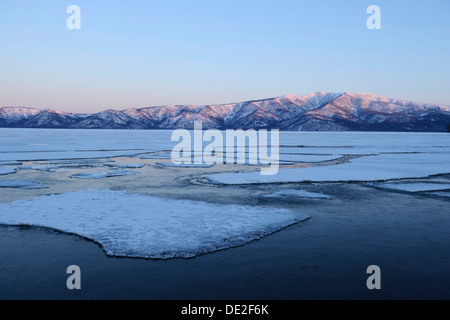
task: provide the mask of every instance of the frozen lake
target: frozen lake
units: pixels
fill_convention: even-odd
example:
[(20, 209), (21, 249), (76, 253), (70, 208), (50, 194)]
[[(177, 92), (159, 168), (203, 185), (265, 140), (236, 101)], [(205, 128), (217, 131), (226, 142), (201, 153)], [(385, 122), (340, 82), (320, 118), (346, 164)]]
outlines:
[[(387, 298), (450, 298), (450, 277), (447, 271), (450, 267), (450, 208), (450, 134), (441, 133), (350, 133), (280, 132), (280, 171), (275, 176), (261, 176), (259, 166), (227, 164), (199, 167), (173, 167), (168, 153), (176, 143), (170, 141), (170, 131), (0, 129), (0, 233), (3, 240), (0, 247), (0, 298), (31, 297), (40, 290), (35, 276), (39, 274), (47, 280), (45, 297), (51, 298), (57, 276), (43, 271), (47, 254), (61, 264), (85, 264), (93, 279), (100, 268), (110, 268), (116, 275), (123, 269), (132, 274), (121, 282), (117, 293), (102, 291), (100, 286), (85, 295), (99, 297), (182, 298), (247, 298), (264, 299), (372, 297), (365, 287), (365, 267), (376, 264), (386, 271), (386, 289), (377, 294)], [(156, 258), (165, 260), (114, 259), (110, 257)], [(26, 281), (30, 281), (30, 288), (18, 290)], [(106, 275), (94, 281), (108, 282)], [(33, 266), (28, 269), (22, 264), (29, 261)], [(144, 285), (151, 285), (154, 290), (144, 290)], [(170, 280), (175, 272), (178, 282)], [(29, 229), (22, 226), (44, 227)]]

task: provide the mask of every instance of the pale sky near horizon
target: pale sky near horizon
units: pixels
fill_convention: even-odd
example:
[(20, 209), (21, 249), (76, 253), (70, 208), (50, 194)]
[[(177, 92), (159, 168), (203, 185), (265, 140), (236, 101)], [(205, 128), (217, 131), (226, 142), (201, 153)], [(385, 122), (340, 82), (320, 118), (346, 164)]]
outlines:
[[(397, 0), (322, 0), (312, 1), (290, 0), (230, 0), (224, 1), (190, 0), (145, 1), (31, 0), (0, 0), (0, 106), (22, 106), (74, 112), (97, 112), (101, 110), (176, 104), (218, 104), (294, 94), (302, 95), (318, 91), (371, 93), (404, 100), (450, 105), (450, 0), (415, 1)], [(366, 28), (367, 7), (373, 3), (381, 8), (381, 30), (370, 30)], [(73, 3), (81, 8), (81, 30), (67, 30), (67, 7)]]

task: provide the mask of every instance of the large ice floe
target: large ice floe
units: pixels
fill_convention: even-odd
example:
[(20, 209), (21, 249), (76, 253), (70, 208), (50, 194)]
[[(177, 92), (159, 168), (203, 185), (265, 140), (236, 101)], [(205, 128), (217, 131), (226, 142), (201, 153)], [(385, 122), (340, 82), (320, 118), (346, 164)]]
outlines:
[(6, 204), (0, 204), (0, 224), (16, 226), (29, 225), (48, 228), (81, 236), (94, 241), (101, 245), (108, 255), (115, 256), (163, 259), (192, 257), (245, 244), (273, 233), (293, 224), (308, 219), (307, 215), (284, 209), (280, 209), (235, 205), (215, 204), (197, 201), (165, 199), (147, 195), (130, 193), (123, 191), (99, 190), (87, 190), (58, 195), (44, 196), (26, 200), (21, 200)]
[(328, 166), (312, 167), (293, 169), (280, 169), (276, 175), (270, 176), (261, 175), (260, 172), (229, 174), (218, 174), (207, 177), (211, 182), (225, 184), (285, 183), (288, 182), (306, 182), (310, 181), (315, 182), (352, 181), (380, 181), (396, 179), (413, 178), (420, 178), (434, 175), (450, 173), (450, 153), (399, 153), (397, 154), (381, 154), (373, 156), (366, 156), (354, 159), (346, 163)]
[(105, 163), (104, 166), (115, 168), (132, 169), (142, 168), (146, 166), (146, 164), (144, 163), (135, 163), (125, 164), (109, 163)]

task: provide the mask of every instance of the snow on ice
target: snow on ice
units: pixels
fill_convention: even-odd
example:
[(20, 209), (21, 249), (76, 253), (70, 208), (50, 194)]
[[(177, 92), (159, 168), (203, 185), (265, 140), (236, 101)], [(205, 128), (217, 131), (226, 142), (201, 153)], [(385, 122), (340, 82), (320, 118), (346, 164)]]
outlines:
[(263, 237), (296, 223), (309, 219), (307, 215), (288, 210), (237, 205), (226, 205), (187, 200), (164, 199), (147, 195), (130, 193), (122, 191), (100, 190), (87, 190), (57, 195), (43, 196), (31, 199), (17, 201), (7, 204), (0, 204), (0, 223), (13, 226), (26, 225), (49, 228), (78, 235), (92, 240), (100, 244), (108, 255), (160, 259), (187, 258), (241, 245)]

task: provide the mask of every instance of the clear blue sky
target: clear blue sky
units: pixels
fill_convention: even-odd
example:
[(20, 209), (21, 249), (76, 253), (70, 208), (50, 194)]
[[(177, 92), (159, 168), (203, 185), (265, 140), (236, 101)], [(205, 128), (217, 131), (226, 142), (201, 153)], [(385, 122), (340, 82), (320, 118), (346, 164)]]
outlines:
[[(301, 95), (318, 91), (371, 93), (397, 98), (450, 105), (450, 0), (411, 1), (395, 0), (319, 0), (315, 1), (287, 0), (216, 0), (117, 1), (69, 0), (0, 0), (0, 106), (25, 106), (77, 112), (94, 112), (110, 108), (117, 109), (173, 104), (203, 104), (224, 103), (294, 94)], [(71, 3), (81, 7), (81, 30), (67, 30), (66, 25), (66, 9)], [(368, 30), (366, 8), (372, 4), (380, 6), (382, 13), (382, 30)]]

